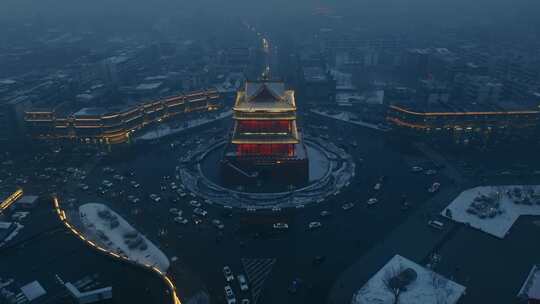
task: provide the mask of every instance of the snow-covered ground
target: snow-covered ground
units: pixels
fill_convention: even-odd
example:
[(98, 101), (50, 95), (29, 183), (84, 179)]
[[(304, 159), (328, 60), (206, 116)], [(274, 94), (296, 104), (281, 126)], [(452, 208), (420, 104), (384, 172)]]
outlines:
[(347, 122), (353, 124), (373, 129), (380, 131), (389, 131), (389, 129), (387, 128), (381, 127), (377, 125), (361, 121), (361, 120), (356, 119), (356, 116), (352, 113), (346, 111), (342, 111), (336, 114), (330, 114), (326, 112), (318, 110), (311, 110), (311, 112), (319, 115), (339, 120)]
[(373, 304), (390, 304), (394, 303), (394, 295), (386, 286), (385, 281), (387, 278), (399, 273), (408, 268), (412, 269), (417, 273), (417, 278), (407, 286), (407, 290), (400, 293), (399, 298), (399, 304), (417, 304), (421, 303), (432, 304), (451, 304), (456, 303), (465, 291), (465, 287), (438, 274), (399, 255), (396, 255), (382, 268), (358, 291), (353, 295), (352, 304), (362, 304), (366, 303)]
[(232, 115), (232, 111), (227, 111), (221, 113), (215, 117), (205, 117), (186, 121), (184, 125), (176, 128), (172, 128), (166, 124), (160, 125), (153, 129), (144, 133), (137, 137), (137, 139), (146, 140), (151, 140), (160, 138), (174, 134), (180, 132), (212, 122), (224, 118), (228, 117)]
[[(473, 227), (500, 238), (504, 238), (516, 220), (522, 215), (540, 215), (540, 205), (534, 201), (530, 204), (517, 204), (514, 202), (515, 198), (507, 194), (507, 190), (520, 189), (524, 189), (522, 185), (507, 185), (505, 186), (484, 186), (472, 188), (464, 191), (456, 198), (443, 210), (442, 215), (450, 218), (455, 221), (468, 224)], [(467, 212), (475, 198), (483, 195), (490, 197), (494, 197), (499, 206), (496, 213), (493, 217), (487, 216), (483, 218), (473, 213)], [(525, 187), (532, 190), (538, 195), (540, 195), (540, 185)]]
[(11, 240), (17, 236), (20, 231), (20, 230), (24, 228), (24, 225), (23, 225), (19, 223), (15, 223), (16, 227), (5, 239), (0, 242), (0, 247), (4, 246), (6, 244)]
[[(81, 220), (85, 227), (86, 237), (92, 239), (107, 249), (120, 255), (126, 256), (129, 259), (140, 264), (154, 266), (163, 272), (166, 272), (170, 264), (169, 260), (165, 254), (156, 246), (145, 237), (137, 232), (130, 224), (119, 215), (105, 205), (96, 203), (90, 203), (79, 206), (79, 213)], [(141, 244), (146, 244), (131, 249), (126, 242), (126, 234), (138, 235), (142, 240)], [(110, 216), (107, 218), (101, 217), (98, 213), (107, 209)], [(112, 217), (116, 219), (118, 225), (111, 225)]]
[(312, 148), (307, 144), (307, 151), (309, 159), (309, 178), (310, 182), (315, 181), (324, 177), (324, 175), (328, 172), (330, 163), (329, 160), (326, 156), (316, 149)]

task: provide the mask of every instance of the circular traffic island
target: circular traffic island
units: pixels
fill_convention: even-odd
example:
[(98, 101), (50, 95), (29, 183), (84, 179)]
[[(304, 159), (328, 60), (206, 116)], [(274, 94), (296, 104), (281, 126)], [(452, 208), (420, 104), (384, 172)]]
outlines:
[(180, 164), (177, 168), (178, 174), (187, 190), (211, 203), (240, 208), (250, 208), (259, 209), (280, 207), (281, 208), (301, 207), (311, 203), (322, 202), (324, 198), (337, 193), (344, 187), (348, 186), (350, 181), (355, 176), (355, 164), (353, 158), (346, 152), (332, 143), (318, 138), (305, 137), (305, 143), (309, 161), (309, 180), (306, 185), (296, 187), (284, 184), (266, 182), (262, 178), (251, 185), (229, 186), (222, 180), (221, 169), (221, 161), (227, 142), (223, 140), (215, 141), (200, 147), (181, 158)]

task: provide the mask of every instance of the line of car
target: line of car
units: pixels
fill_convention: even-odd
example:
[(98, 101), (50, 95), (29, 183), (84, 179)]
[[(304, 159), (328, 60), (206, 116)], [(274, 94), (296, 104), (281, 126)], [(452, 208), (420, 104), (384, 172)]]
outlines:
[[(225, 280), (228, 284), (224, 288), (225, 299), (227, 302), (227, 304), (237, 304), (237, 299), (232, 287), (231, 284), (235, 279), (235, 277), (230, 267), (225, 265), (223, 268), (223, 273)], [(242, 274), (238, 274), (236, 277), (241, 293), (246, 293), (249, 289), (249, 287), (246, 276)], [(245, 297), (240, 300), (240, 304), (250, 304), (250, 300)]]

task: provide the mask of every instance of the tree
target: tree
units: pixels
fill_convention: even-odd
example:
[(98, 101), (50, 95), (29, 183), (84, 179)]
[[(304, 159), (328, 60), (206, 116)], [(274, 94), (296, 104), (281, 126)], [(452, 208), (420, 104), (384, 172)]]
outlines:
[(394, 295), (394, 299), (393, 303), (398, 304), (400, 295), (407, 290), (407, 286), (408, 286), (417, 279), (418, 274), (414, 269), (410, 268), (406, 268), (400, 263), (395, 267), (391, 267), (385, 271), (385, 273), (383, 276), (383, 283), (387, 290), (388, 290)]

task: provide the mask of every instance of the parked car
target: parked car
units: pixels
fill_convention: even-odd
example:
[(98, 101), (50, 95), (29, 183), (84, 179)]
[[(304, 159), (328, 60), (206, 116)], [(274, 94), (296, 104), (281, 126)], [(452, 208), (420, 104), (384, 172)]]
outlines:
[(234, 293), (232, 289), (229, 285), (228, 285), (224, 287), (225, 296), (227, 303), (228, 304), (236, 304), (236, 299)]
[(243, 274), (241, 274), (237, 276), (238, 282), (240, 286), (241, 291), (247, 291), (249, 289), (246, 278)]
[(230, 282), (234, 280), (234, 276), (230, 267), (228, 266), (224, 266), (223, 269), (223, 273), (225, 278), (227, 282)]

